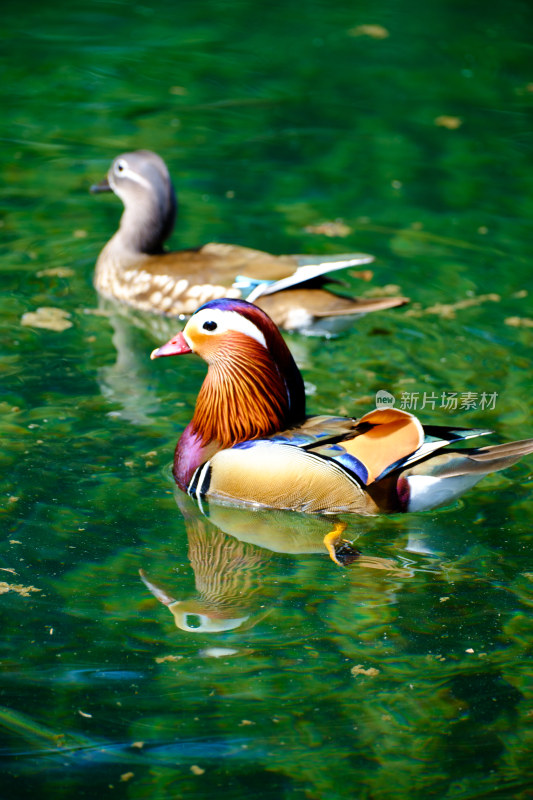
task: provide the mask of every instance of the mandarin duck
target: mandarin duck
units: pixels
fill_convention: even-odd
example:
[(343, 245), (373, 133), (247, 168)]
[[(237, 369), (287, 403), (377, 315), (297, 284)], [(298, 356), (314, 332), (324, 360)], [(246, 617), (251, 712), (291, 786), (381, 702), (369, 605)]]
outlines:
[(112, 191), (123, 201), (124, 209), (119, 228), (100, 253), (97, 261), (94, 282), (101, 296), (124, 303), (135, 309), (168, 316), (189, 315), (200, 305), (208, 300), (225, 297), (248, 299), (266, 310), (276, 324), (286, 329), (313, 332), (331, 332), (343, 320), (348, 323), (357, 315), (402, 305), (408, 300), (398, 296), (355, 298), (338, 295), (325, 288), (329, 273), (374, 261), (373, 256), (357, 253), (322, 256), (287, 255), (279, 256), (237, 245), (210, 243), (202, 247), (166, 252), (163, 245), (172, 232), (177, 210), (177, 201), (168, 170), (163, 160), (152, 151), (140, 150), (118, 156), (113, 162), (104, 181), (91, 187), (92, 192)]
[[(224, 299), (207, 302), (193, 314), (183, 330), (151, 354), (151, 358), (196, 353), (208, 363), (208, 372), (197, 399), (192, 421), (187, 425), (176, 446), (173, 473), (178, 486), (201, 503), (203, 498), (233, 505), (277, 508), (319, 514), (368, 514), (423, 511), (452, 501), (488, 473), (505, 468), (533, 450), (533, 439), (471, 449), (443, 449), (447, 446), (491, 431), (421, 425), (412, 413), (391, 407), (377, 408), (358, 419), (327, 416), (306, 416), (303, 379), (278, 329), (264, 311), (243, 300)], [(335, 527), (333, 538), (342, 533), (342, 527)]]

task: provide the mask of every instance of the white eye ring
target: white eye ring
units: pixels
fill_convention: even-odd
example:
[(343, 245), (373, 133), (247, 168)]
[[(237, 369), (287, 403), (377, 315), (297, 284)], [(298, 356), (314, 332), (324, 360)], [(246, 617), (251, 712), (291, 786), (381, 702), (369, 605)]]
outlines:
[(187, 329), (189, 325), (205, 335), (217, 335), (232, 331), (240, 332), (252, 338), (258, 342), (264, 347), (267, 348), (265, 337), (261, 331), (255, 324), (245, 317), (235, 311), (213, 308), (200, 309), (200, 310), (194, 314), (184, 331), (185, 336), (189, 332)]
[(124, 159), (120, 159), (116, 161), (114, 168), (114, 172), (119, 175), (125, 171), (127, 170), (127, 163)]

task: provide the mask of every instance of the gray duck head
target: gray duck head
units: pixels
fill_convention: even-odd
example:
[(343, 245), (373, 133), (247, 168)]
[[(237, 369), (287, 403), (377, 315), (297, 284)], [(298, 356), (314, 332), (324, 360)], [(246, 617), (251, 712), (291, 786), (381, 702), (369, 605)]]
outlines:
[(118, 232), (113, 239), (119, 239), (123, 249), (150, 254), (158, 254), (162, 252), (164, 243), (173, 229), (177, 211), (177, 200), (166, 164), (156, 153), (146, 150), (138, 150), (120, 155), (114, 159), (105, 179), (101, 183), (91, 187), (92, 192), (112, 191), (123, 201), (124, 209)]

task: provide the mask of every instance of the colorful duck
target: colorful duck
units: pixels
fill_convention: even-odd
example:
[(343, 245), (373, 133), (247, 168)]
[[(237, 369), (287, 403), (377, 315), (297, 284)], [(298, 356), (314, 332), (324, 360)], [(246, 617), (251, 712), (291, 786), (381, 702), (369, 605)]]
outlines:
[(429, 426), (424, 429), (416, 417), (402, 409), (378, 408), (357, 419), (325, 416), (306, 417), (303, 379), (277, 327), (262, 310), (243, 300), (222, 299), (205, 303), (190, 319), (183, 330), (150, 355), (154, 358), (197, 352), (208, 364), (208, 372), (199, 393), (194, 414), (176, 446), (173, 475), (180, 488), (199, 500), (203, 498), (234, 504), (284, 509), (322, 514), (408, 512), (426, 510), (453, 500), (488, 473), (505, 468), (533, 450), (533, 439), (472, 449), (442, 449), (447, 445), (485, 434), (491, 431)]
[(341, 296), (325, 288), (329, 273), (374, 261), (373, 256), (360, 253), (341, 254), (332, 256), (275, 255), (236, 245), (212, 243), (196, 248), (166, 252), (163, 245), (173, 230), (177, 209), (177, 201), (167, 167), (157, 154), (145, 149), (119, 155), (113, 162), (104, 181), (91, 187), (92, 192), (113, 191), (122, 201), (125, 209), (118, 230), (105, 246), (98, 257), (94, 279), (96, 288), (103, 297), (120, 301), (138, 310), (152, 312), (168, 316), (189, 315), (204, 302), (221, 297), (246, 298), (266, 310), (278, 325), (289, 330), (314, 331), (319, 327), (326, 331), (345, 318), (351, 319), (356, 315), (403, 305), (408, 300), (399, 296), (356, 298)]

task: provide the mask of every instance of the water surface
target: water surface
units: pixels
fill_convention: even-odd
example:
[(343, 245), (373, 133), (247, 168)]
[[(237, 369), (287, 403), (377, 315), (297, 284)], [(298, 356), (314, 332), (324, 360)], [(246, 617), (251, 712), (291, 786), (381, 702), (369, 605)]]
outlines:
[[(247, 0), (138, 4), (103, 2), (5, 4), (3, 15), (0, 272), (2, 491), (1, 604), (3, 627), (0, 691), (0, 756), (3, 797), (247, 798), (362, 798), (366, 800), (531, 798), (533, 790), (531, 459), (485, 480), (453, 506), (424, 514), (350, 520), (349, 532), (359, 556), (346, 568), (335, 567), (321, 546), (328, 520), (213, 509), (203, 517), (176, 494), (168, 469), (176, 439), (189, 418), (205, 367), (196, 359), (148, 361), (158, 334), (101, 308), (92, 286), (93, 261), (118, 222), (120, 201), (87, 193), (121, 151), (147, 146), (166, 158), (182, 203), (174, 247), (223, 240), (280, 252), (368, 251), (377, 255), (372, 282), (346, 277), (352, 292), (398, 291), (412, 298), (406, 309), (365, 317), (337, 340), (287, 338), (307, 381), (310, 410), (359, 415), (373, 407), (376, 390), (385, 389), (417, 411), (425, 422), (492, 428), (498, 441), (531, 437), (531, 219), (533, 215), (531, 157), (531, 7), (525, 2), (464, 3), (270, 3), (261, 7)], [(58, 331), (22, 324), (23, 315), (43, 307), (58, 309), (68, 326)], [(454, 393), (476, 402), (456, 410), (441, 401)], [(317, 231), (333, 221), (343, 223), (333, 238)]]

